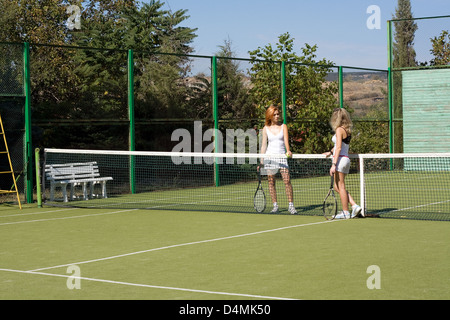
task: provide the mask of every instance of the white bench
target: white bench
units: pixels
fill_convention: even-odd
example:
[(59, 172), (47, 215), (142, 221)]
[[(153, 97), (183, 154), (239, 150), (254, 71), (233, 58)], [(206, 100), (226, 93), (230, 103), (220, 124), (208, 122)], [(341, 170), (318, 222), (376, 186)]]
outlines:
[[(87, 162), (85, 163), (49, 164), (45, 166), (45, 176), (48, 181), (50, 181), (50, 200), (54, 201), (56, 187), (60, 187), (62, 191), (64, 203), (69, 201), (67, 193), (67, 186), (70, 185), (70, 200), (74, 200), (74, 188), (77, 186), (82, 186), (83, 194), (83, 199), (86, 200), (93, 197), (94, 184), (102, 184), (102, 197), (107, 199), (106, 186), (106, 182), (114, 179), (111, 177), (100, 177), (100, 175), (97, 162)], [(89, 185), (90, 189), (89, 196), (87, 190)]]

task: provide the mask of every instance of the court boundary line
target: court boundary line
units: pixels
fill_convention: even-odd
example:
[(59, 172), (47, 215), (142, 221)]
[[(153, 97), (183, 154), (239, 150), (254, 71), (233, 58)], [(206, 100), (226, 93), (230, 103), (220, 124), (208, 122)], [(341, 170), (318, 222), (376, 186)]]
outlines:
[[(23, 213), (22, 212), (18, 213), (11, 214), (7, 215), (1, 215), (0, 213), (0, 219), (5, 218), (12, 218), (28, 216), (33, 215), (37, 215), (51, 213), (58, 213), (62, 211), (75, 210), (81, 209), (79, 208), (73, 207), (71, 208), (64, 208), (46, 211), (38, 211)], [(1, 223), (0, 223), (1, 226), (3, 224)]]
[(238, 238), (262, 234), (272, 232), (289, 229), (308, 226), (329, 223), (339, 221), (346, 221), (344, 220), (328, 220), (316, 222), (297, 225), (281, 227), (277, 228), (247, 233), (223, 237), (196, 241), (178, 244), (171, 245), (128, 253), (117, 255), (101, 258), (88, 260), (84, 261), (76, 262), (54, 266), (32, 269), (27, 272), (35, 272), (59, 268), (66, 267), (73, 265), (78, 265), (90, 263), (110, 260), (145, 253), (186, 246), (207, 243)]
[(0, 268), (0, 271), (30, 274), (37, 275), (75, 279), (97, 282), (119, 285), (124, 285), (129, 286), (149, 288), (179, 291), (191, 292), (207, 294), (234, 296), (253, 298), (259, 299), (282, 300), (298, 300), (298, 299), (278, 297), (267, 296), (246, 294), (215, 291), (194, 289), (182, 288), (174, 287), (143, 284), (112, 280), (91, 278), (87, 277), (83, 277), (67, 275), (48, 273), (33, 271), (27, 271), (11, 269), (6, 269)]
[[(7, 225), (21, 224), (28, 223), (40, 222), (51, 221), (63, 220), (80, 218), (89, 217), (93, 217), (112, 214), (127, 212), (140, 210), (142, 209), (123, 209), (123, 210), (93, 214), (89, 214), (73, 216), (59, 217), (53, 218), (49, 218), (32, 220), (28, 220), (11, 222), (0, 223), (0, 226)], [(44, 213), (48, 213), (60, 211), (65, 211), (63, 210), (57, 210), (53, 211), (48, 211)], [(80, 208), (70, 208), (66, 210), (73, 210), (78, 209)]]

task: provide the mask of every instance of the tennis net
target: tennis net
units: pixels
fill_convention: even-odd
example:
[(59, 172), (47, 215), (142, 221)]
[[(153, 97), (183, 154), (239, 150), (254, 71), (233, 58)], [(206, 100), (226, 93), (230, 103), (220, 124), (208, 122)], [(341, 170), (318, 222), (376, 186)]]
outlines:
[[(45, 165), (42, 169), (44, 203), (48, 205), (58, 205), (91, 208), (123, 208), (256, 213), (253, 203), (253, 198), (258, 185), (258, 166), (266, 159), (273, 160), (274, 156), (255, 154), (163, 152), (45, 149)], [(352, 167), (346, 178), (347, 190), (368, 216), (439, 220), (450, 220), (450, 154), (352, 154), (350, 158)], [(284, 154), (275, 157), (281, 162), (287, 161), (295, 206), (299, 215), (321, 215), (323, 201), (328, 191), (331, 160), (323, 155), (312, 155), (296, 154), (288, 160)], [(265, 213), (269, 213), (273, 207), (268, 182), (268, 174), (275, 174), (277, 200), (281, 214), (288, 214), (288, 201), (281, 170), (266, 170), (262, 169), (262, 185), (267, 201)], [(95, 163), (95, 177), (79, 170), (80, 166), (86, 170), (86, 163)], [(52, 174), (65, 174), (64, 180), (57, 180)], [(341, 210), (339, 195), (337, 194), (339, 210)], [(65, 187), (67, 191), (66, 198), (62, 191)]]

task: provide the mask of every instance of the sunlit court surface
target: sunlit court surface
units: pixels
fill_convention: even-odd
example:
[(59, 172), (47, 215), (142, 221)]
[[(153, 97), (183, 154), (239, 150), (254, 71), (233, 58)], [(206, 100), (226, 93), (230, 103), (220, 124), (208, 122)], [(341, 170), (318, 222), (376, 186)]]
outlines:
[(22, 211), (3, 204), (0, 208), (0, 221), (2, 250), (0, 268), (0, 299), (121, 299), (178, 300), (304, 300), (341, 299), (345, 300), (404, 299), (449, 299), (449, 227), (447, 222), (365, 218), (346, 220), (326, 220), (320, 216), (287, 215), (130, 209), (113, 210), (109, 209), (39, 208), (26, 206)]

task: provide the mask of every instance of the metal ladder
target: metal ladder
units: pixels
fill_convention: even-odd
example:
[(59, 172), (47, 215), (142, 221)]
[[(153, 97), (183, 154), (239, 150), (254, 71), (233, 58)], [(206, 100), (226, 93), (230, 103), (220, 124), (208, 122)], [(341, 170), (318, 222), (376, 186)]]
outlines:
[(14, 190), (4, 190), (0, 190), (0, 194), (15, 193), (17, 197), (19, 208), (22, 209), (22, 207), (19, 195), (16, 181), (12, 164), (9, 152), (5, 133), (1, 116), (0, 114), (0, 119), (1, 133), (0, 133), (3, 137), (4, 144), (5, 146), (5, 150), (0, 151), (0, 155), (6, 154), (8, 158), (10, 170), (8, 171), (0, 171), (0, 175), (5, 174), (11, 174), (12, 179), (14, 183)]

